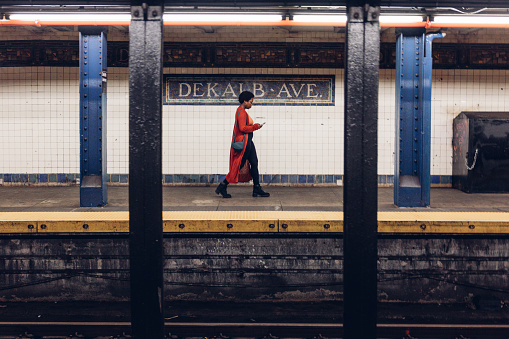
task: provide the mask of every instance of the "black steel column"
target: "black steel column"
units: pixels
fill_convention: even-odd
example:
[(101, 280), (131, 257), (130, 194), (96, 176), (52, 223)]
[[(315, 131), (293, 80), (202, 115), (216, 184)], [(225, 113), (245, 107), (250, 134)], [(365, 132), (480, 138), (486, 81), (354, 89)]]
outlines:
[(373, 4), (356, 1), (347, 1), (347, 16), (345, 83), (345, 149), (344, 160), (345, 164), (344, 201), (344, 338), (351, 339), (355, 338), (372, 339), (376, 338), (377, 305), (377, 134), (380, 36), (379, 31), (379, 18), (380, 8)]
[(130, 243), (131, 320), (133, 337), (137, 339), (164, 339), (163, 294), (162, 193), (162, 68), (163, 24), (162, 18), (163, 10), (162, 1), (147, 1), (148, 5), (132, 0), (129, 51), (129, 199), (130, 225)]

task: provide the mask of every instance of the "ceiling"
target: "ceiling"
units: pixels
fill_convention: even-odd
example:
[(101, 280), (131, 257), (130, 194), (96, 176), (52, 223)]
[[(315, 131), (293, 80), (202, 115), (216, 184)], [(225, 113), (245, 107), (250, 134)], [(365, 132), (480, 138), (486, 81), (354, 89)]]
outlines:
[[(335, 1), (313, 0), (301, 1), (247, 0), (226, 1), (222, 0), (210, 0), (206, 1), (192, 0), (159, 0), (165, 3), (165, 12), (202, 12), (219, 11), (223, 12), (232, 11), (258, 12), (289, 13), (300, 13), (305, 12), (310, 13), (329, 12), (345, 12), (347, 1)], [(436, 14), (509, 14), (509, 1), (505, 0), (477, 1), (450, 1), (443, 0), (425, 1), (382, 0), (378, 1), (356, 0), (348, 2), (362, 4), (366, 2), (379, 3), (382, 7), (382, 12), (388, 12)], [(72, 0), (63, 1), (37, 0), (22, 0), (10, 1), (0, 0), (0, 13), (7, 14), (27, 12), (129, 12), (129, 7), (132, 1), (120, 0), (90, 0), (86, 1)], [(154, 3), (158, 0), (135, 0), (139, 3), (146, 2)]]
[[(172, 0), (160, 0), (167, 6), (196, 6), (219, 7), (239, 7), (268, 6), (272, 7), (277, 6), (287, 7), (300, 6), (345, 6), (348, 1), (304, 0), (285, 1), (263, 0), (237, 0), (233, 1), (217, 0), (209, 1), (188, 0), (184, 1)], [(509, 3), (505, 0), (477, 1), (468, 1), (464, 0), (460, 1), (448, 0), (420, 1), (388, 0), (371, 1), (354, 0), (349, 2), (354, 3), (375, 3), (379, 2), (383, 6), (395, 6), (412, 7), (416, 6), (425, 7), (478, 7), (501, 8), (509, 8)], [(129, 5), (134, 1), (124, 0), (66, 0), (64, 5), (79, 5), (88, 6), (95, 5), (99, 6), (108, 5)], [(13, 3), (17, 5), (30, 5), (34, 6), (49, 5), (62, 5), (62, 1), (48, 0), (17, 0)], [(0, 0), (0, 5), (12, 5), (13, 1)], [(138, 0), (139, 3), (146, 2), (158, 2), (153, 0)]]

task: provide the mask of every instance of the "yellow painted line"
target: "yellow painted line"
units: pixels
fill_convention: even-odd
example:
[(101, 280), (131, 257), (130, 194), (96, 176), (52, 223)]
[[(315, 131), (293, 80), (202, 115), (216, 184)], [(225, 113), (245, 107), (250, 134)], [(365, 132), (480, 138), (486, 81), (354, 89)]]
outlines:
[(58, 221), (54, 220), (47, 220), (38, 222), (38, 233), (118, 233), (129, 232), (129, 220), (110, 220), (106, 221), (102, 220), (81, 220), (77, 221), (73, 220)]
[[(0, 212), (0, 233), (83, 233), (122, 232), (128, 232), (129, 212)], [(10, 223), (17, 223), (19, 231), (13, 231), (9, 226)]]
[[(170, 233), (243, 233), (247, 232), (262, 233), (343, 233), (343, 212), (288, 211), (164, 211), (163, 216), (163, 231)], [(476, 234), (490, 233), (495, 234), (509, 234), (509, 213), (503, 212), (378, 212), (378, 233), (416, 233), (425, 234), (429, 233)], [(0, 212), (0, 233), (125, 233), (129, 232), (129, 211), (121, 212)]]
[(281, 212), (279, 219), (279, 231), (286, 233), (307, 233), (311, 232), (330, 233), (343, 233), (343, 212), (325, 212), (303, 211), (299, 211), (297, 212)]
[(7, 233), (36, 233), (37, 231), (37, 224), (32, 221), (13, 221), (3, 220), (5, 221), (0, 221), (0, 234), (2, 233), (6, 234)]
[(509, 233), (509, 213), (505, 212), (378, 212), (378, 232), (383, 233), (418, 233), (425, 234), (429, 233), (442, 234), (446, 233), (457, 234), (481, 234), (485, 233), (496, 234), (505, 234)]
[(201, 232), (205, 233), (216, 232), (222, 233), (255, 232), (255, 233), (266, 232), (273, 233), (278, 232), (278, 227), (277, 212), (263, 211), (179, 211), (173, 212), (165, 211), (163, 214), (163, 232), (180, 233)]
[(399, 212), (393, 211), (395, 212), (378, 212), (378, 220), (381, 221), (387, 220), (400, 221), (484, 221), (489, 222), (487, 221), (509, 222), (509, 212)]
[(19, 221), (30, 220), (128, 220), (129, 216), (129, 212), (125, 211), (108, 212), (103, 212), (0, 212), (0, 221), (13, 220)]
[(413, 223), (405, 222), (401, 223), (395, 222), (378, 222), (378, 233), (405, 233), (438, 234), (509, 234), (509, 222), (483, 222), (479, 221), (473, 222), (454, 222), (450, 221), (434, 222), (429, 222), (417, 221)]
[[(26, 233), (30, 232), (45, 233), (99, 233), (106, 232), (110, 233), (129, 232), (129, 212), (124, 212), (0, 212), (0, 233)], [(278, 223), (277, 216), (274, 212), (252, 211), (214, 211), (210, 212), (196, 211), (180, 211), (170, 212), (164, 211), (163, 216), (163, 232), (278, 232)]]

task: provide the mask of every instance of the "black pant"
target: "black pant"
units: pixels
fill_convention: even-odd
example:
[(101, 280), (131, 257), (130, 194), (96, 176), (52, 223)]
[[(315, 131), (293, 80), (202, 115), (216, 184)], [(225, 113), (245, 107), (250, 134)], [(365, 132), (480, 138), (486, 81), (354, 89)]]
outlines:
[(247, 160), (249, 161), (250, 167), (250, 173), (253, 180), (253, 184), (255, 185), (259, 185), (259, 181), (258, 160), (257, 155), (254, 143), (252, 142), (251, 138), (249, 138), (241, 163), (240, 168), (242, 168)]

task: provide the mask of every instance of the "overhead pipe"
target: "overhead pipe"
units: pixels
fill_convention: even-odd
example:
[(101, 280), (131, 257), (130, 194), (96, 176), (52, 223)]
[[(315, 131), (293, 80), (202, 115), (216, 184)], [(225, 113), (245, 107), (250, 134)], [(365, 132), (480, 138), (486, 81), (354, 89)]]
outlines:
[(22, 25), (26, 25), (30, 26), (34, 25), (38, 27), (44, 26), (79, 25), (90, 25), (94, 26), (97, 25), (101, 26), (108, 25), (129, 25), (130, 21), (121, 20), (115, 21), (91, 21), (87, 20), (79, 21), (63, 21), (57, 20), (59, 21), (49, 20), (0, 20), (0, 25), (17, 26)]
[(285, 20), (275, 21), (257, 21), (259, 22), (251, 21), (165, 21), (164, 24), (166, 26), (178, 26), (182, 25), (189, 26), (201, 26), (205, 25), (220, 26), (268, 26), (291, 27), (346, 27), (346, 21), (330, 22), (331, 21), (313, 22), (300, 22), (291, 20), (287, 17)]
[[(251, 21), (192, 21), (165, 21), (163, 25), (168, 26), (265, 26), (290, 27), (346, 27), (346, 22), (297, 22), (287, 19), (279, 21), (261, 21), (257, 22)], [(485, 28), (508, 29), (509, 23), (491, 23), (483, 22), (479, 23), (473, 22), (466, 23), (446, 22), (437, 23), (429, 20), (425, 21), (408, 23), (409, 22), (380, 22), (380, 27), (411, 27), (438, 28)], [(34, 25), (38, 27), (45, 26), (76, 25), (123, 25), (128, 26), (131, 22), (127, 20), (92, 21), (86, 20), (79, 21), (31, 20), (0, 20), (0, 25), (13, 26), (18, 26), (23, 25), (30, 26)]]
[[(287, 19), (286, 20), (276, 21), (198, 21), (165, 21), (164, 26), (201, 26), (205, 25), (220, 26), (291, 26), (316, 27), (318, 26), (333, 27), (345, 27), (347, 22), (297, 22)], [(109, 21), (72, 21), (38, 20), (0, 20), (0, 25), (33, 25), (40, 27), (43, 25), (126, 25), (130, 25), (130, 21), (125, 20)]]

